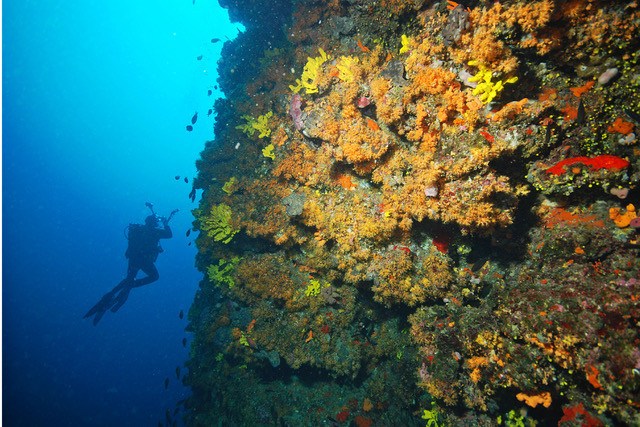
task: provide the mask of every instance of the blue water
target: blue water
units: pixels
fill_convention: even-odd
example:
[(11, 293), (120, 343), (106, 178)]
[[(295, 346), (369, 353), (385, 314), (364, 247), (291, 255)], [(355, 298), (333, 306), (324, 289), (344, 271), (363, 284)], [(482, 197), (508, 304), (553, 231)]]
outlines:
[[(192, 221), (190, 210), (197, 206), (187, 198), (192, 184), (174, 180), (175, 175), (194, 177), (196, 159), (206, 139), (213, 139), (213, 118), (205, 114), (220, 93), (215, 90), (216, 64), (223, 43), (211, 44), (211, 38), (233, 38), (238, 30), (215, 0), (108, 0), (60, 0), (32, 1), (23, 0), (3, 3), (3, 242), (3, 292), (2, 296), (3, 348), (3, 424), (9, 426), (112, 426), (119, 425), (154, 426), (190, 392), (176, 379), (175, 369), (188, 359), (188, 348), (182, 347), (187, 312), (201, 276), (194, 267), (195, 248), (185, 234)], [(85, 312), (124, 277), (126, 271), (124, 227), (131, 222), (142, 222), (148, 212), (143, 203), (153, 202), (158, 213), (165, 215), (175, 208), (181, 209), (171, 224), (175, 237), (161, 241), (165, 250), (156, 262), (161, 280), (135, 290), (117, 314), (107, 313), (98, 326), (82, 318)], [(200, 116), (191, 134), (184, 130), (196, 110)], [(166, 377), (171, 378), (167, 391), (163, 385)], [(177, 316), (181, 309), (186, 313), (183, 321)]]

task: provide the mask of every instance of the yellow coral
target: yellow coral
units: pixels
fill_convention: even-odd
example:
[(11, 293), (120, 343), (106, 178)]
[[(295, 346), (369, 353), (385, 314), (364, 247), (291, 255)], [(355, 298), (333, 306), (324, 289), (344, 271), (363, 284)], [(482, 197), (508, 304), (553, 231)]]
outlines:
[(504, 88), (504, 84), (510, 84), (515, 83), (518, 79), (517, 75), (504, 81), (500, 80), (492, 83), (493, 72), (485, 67), (477, 61), (469, 61), (468, 64), (480, 68), (477, 74), (469, 79), (470, 82), (479, 82), (472, 93), (477, 96), (485, 104), (489, 104)]
[(219, 286), (225, 283), (231, 290), (235, 285), (235, 281), (233, 275), (236, 267), (242, 258), (233, 256), (230, 260), (220, 259), (217, 265), (212, 263), (207, 269), (207, 275), (210, 281)]
[(358, 58), (353, 57), (349, 56), (342, 56), (336, 67), (340, 73), (338, 75), (339, 79), (345, 82), (353, 82), (355, 78), (354, 73), (354, 66), (358, 64)]
[(211, 206), (210, 214), (205, 217), (201, 222), (201, 226), (202, 230), (207, 232), (207, 235), (215, 240), (226, 244), (230, 242), (235, 234), (237, 234), (239, 230), (234, 229), (231, 224), (232, 211), (229, 205), (223, 204)]
[(401, 54), (408, 52), (410, 47), (410, 41), (409, 37), (404, 34), (402, 34), (401, 39), (401, 47), (399, 51), (400, 55)]
[(294, 93), (298, 93), (301, 89), (305, 89), (306, 94), (318, 93), (317, 77), (318, 78), (320, 67), (330, 58), (323, 49), (318, 48), (320, 55), (314, 58), (308, 57), (307, 62), (303, 70), (301, 78), (296, 80), (296, 85), (290, 85), (289, 87)]
[(272, 144), (270, 144), (268, 145), (262, 149), (262, 153), (264, 157), (271, 158), (269, 159), (275, 160), (275, 155), (273, 151), (274, 151), (274, 145)]
[(238, 129), (245, 133), (248, 137), (253, 137), (256, 131), (260, 132), (259, 133), (258, 137), (261, 138), (269, 137), (271, 134), (271, 130), (268, 123), (269, 119), (273, 116), (273, 112), (270, 110), (267, 114), (261, 115), (256, 118), (254, 118), (248, 115), (243, 115), (242, 117), (246, 122), (245, 124), (236, 126), (236, 129)]
[(235, 190), (237, 186), (238, 181), (236, 177), (232, 177), (227, 181), (226, 181), (222, 188), (223, 191), (228, 194), (232, 194)]
[(305, 290), (305, 295), (308, 296), (316, 296), (320, 294), (320, 290), (321, 286), (320, 281), (313, 279), (311, 279), (309, 284)]

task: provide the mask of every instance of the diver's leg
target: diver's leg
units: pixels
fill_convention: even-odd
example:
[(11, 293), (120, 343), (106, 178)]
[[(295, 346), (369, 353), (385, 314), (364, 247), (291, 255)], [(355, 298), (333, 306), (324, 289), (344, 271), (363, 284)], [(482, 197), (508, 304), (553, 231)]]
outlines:
[(95, 316), (92, 323), (96, 326), (108, 309), (115, 313), (126, 301), (135, 280), (136, 275), (140, 269), (138, 263), (129, 260), (127, 272), (127, 276), (117, 285), (103, 296), (100, 301), (85, 314), (84, 318)]
[(140, 267), (130, 260), (128, 264), (127, 275), (111, 292), (115, 292), (120, 290), (126, 287), (130, 287), (134, 281), (137, 274), (140, 269)]
[(98, 323), (106, 311), (112, 308), (117, 302), (118, 298), (117, 293), (123, 289), (130, 288), (130, 286), (134, 281), (136, 275), (139, 269), (130, 261), (128, 265), (128, 270), (126, 278), (124, 279), (110, 291), (103, 295), (99, 302), (92, 307), (85, 315), (84, 319), (95, 315), (93, 322), (94, 326)]
[(146, 285), (154, 282), (159, 279), (159, 275), (158, 271), (153, 262), (149, 262), (141, 266), (141, 269), (147, 276), (141, 279), (134, 280), (133, 287), (138, 287)]
[(117, 312), (127, 300), (131, 289), (149, 284), (158, 280), (159, 274), (153, 262), (148, 262), (133, 266), (135, 269), (133, 275), (128, 275), (126, 280), (132, 277), (134, 278), (138, 270), (142, 270), (147, 276), (141, 279), (129, 280), (115, 298), (115, 303), (111, 309), (112, 312)]
[(116, 296), (113, 299), (113, 303), (110, 307), (110, 310), (114, 313), (118, 311), (124, 304), (127, 300), (129, 295), (130, 290), (134, 287), (135, 279), (137, 274), (140, 269), (139, 263), (133, 262), (130, 259), (129, 263), (128, 270), (126, 278), (119, 283), (114, 290), (118, 292)]

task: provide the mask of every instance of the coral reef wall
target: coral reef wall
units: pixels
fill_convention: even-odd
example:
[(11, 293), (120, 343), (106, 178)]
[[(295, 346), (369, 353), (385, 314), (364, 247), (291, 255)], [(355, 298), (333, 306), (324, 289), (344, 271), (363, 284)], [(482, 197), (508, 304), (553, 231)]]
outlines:
[(219, 0), (233, 18), (245, 24), (246, 31), (224, 45), (218, 83), (228, 98), (217, 101), (215, 135), (201, 154), (195, 186), (205, 191), (194, 213), (198, 250), (196, 263), (204, 276), (188, 316), (194, 335), (187, 381), (194, 394), (187, 401), (189, 425), (380, 425), (640, 425), (640, 265), (638, 261), (640, 221), (634, 205), (640, 197), (637, 131), (640, 124), (640, 9), (635, 1), (565, 0), (436, 2), (421, 0), (242, 1)]

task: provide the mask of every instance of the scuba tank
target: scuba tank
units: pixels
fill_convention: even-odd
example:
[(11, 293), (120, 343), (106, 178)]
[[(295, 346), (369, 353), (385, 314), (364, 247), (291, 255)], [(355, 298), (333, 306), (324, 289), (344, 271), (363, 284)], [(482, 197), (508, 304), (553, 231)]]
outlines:
[[(151, 213), (145, 220), (145, 224), (131, 223), (124, 229), (125, 238), (129, 241), (125, 255), (126, 259), (135, 254), (144, 254), (145, 252), (149, 252), (149, 238), (148, 225), (155, 222), (155, 228), (160, 229), (162, 223), (162, 226), (167, 225), (172, 218), (179, 210), (175, 208), (168, 217), (162, 217), (156, 214), (153, 208), (153, 204), (146, 201), (145, 206), (150, 209)], [(158, 242), (155, 252), (148, 254), (153, 256), (154, 262), (160, 252), (164, 251)]]

